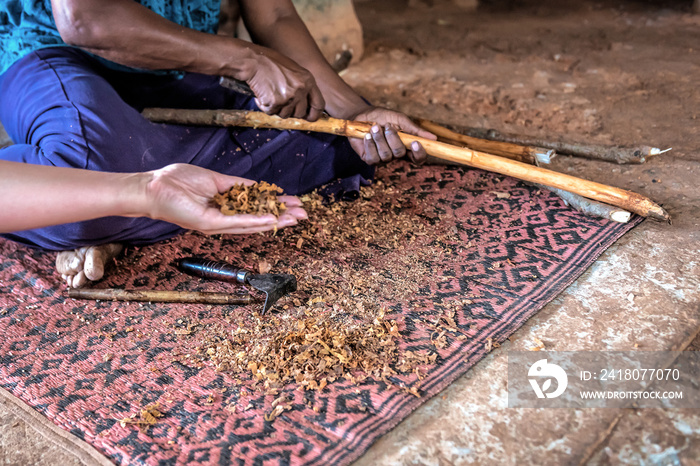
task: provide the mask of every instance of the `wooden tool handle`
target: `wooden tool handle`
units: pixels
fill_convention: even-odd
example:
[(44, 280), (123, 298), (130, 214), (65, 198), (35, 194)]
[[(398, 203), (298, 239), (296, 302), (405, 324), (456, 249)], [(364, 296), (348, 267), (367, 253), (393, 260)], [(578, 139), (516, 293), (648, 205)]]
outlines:
[(116, 301), (153, 302), (180, 303), (205, 304), (249, 304), (254, 301), (250, 295), (238, 296), (227, 293), (215, 292), (197, 292), (175, 291), (145, 290), (101, 289), (68, 289), (68, 296), (74, 299), (82, 299)]

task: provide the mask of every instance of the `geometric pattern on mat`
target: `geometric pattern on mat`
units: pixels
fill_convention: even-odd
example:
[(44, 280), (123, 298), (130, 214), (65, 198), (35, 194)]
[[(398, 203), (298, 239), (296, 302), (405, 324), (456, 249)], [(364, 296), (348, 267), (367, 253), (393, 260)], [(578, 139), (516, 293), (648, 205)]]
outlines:
[[(54, 255), (0, 240), (0, 385), (61, 427), (88, 442), (118, 464), (346, 464), (357, 458), (380, 436), (470, 368), (494, 346), (503, 341), (589, 267), (602, 252), (642, 219), (636, 217), (626, 225), (585, 217), (566, 207), (559, 198), (514, 180), (477, 170), (437, 166), (414, 168), (400, 162), (377, 172), (382, 184), (364, 208), (379, 209), (398, 205), (428, 227), (428, 235), (399, 238), (400, 248), (388, 250), (369, 241), (318, 254), (297, 249), (294, 230), (282, 231), (277, 236), (209, 237), (189, 233), (160, 244), (129, 249), (98, 287), (226, 290), (228, 285), (194, 282), (170, 266), (175, 257), (200, 254), (254, 268), (263, 251), (275, 248), (288, 268), (311, 261), (344, 262), (382, 272), (382, 264), (405, 257), (421, 257), (426, 273), (414, 292), (399, 299), (383, 295), (389, 311), (386, 317), (400, 322), (400, 349), (414, 351), (427, 350), (438, 354), (436, 364), (426, 367), (422, 381), (410, 374), (394, 382), (420, 387), (421, 399), (372, 378), (356, 384), (341, 378), (318, 391), (299, 391), (294, 383), (282, 388), (294, 407), (270, 423), (263, 418), (275, 396), (248, 389), (250, 378), (218, 372), (211, 367), (190, 367), (174, 360), (172, 355), (183, 351), (183, 338), (172, 332), (175, 322), (183, 317), (211, 323), (250, 311), (243, 307), (76, 301), (65, 298), (65, 288), (53, 270)], [(426, 321), (466, 297), (453, 316), (462, 338), (449, 335), (445, 348), (435, 348)], [(117, 422), (152, 402), (159, 402), (167, 415), (145, 433)], [(247, 410), (229, 408), (245, 405)]]

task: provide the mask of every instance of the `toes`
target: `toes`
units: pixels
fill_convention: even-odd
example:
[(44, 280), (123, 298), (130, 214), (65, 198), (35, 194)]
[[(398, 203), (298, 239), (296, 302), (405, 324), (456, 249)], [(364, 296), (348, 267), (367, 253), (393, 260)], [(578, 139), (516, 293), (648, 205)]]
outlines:
[(77, 274), (83, 268), (83, 264), (86, 248), (81, 248), (71, 251), (63, 251), (58, 253), (56, 257), (56, 268), (59, 273), (69, 275)]
[(86, 277), (90, 280), (95, 281), (101, 279), (104, 275), (104, 269), (107, 262), (114, 258), (122, 249), (122, 245), (117, 243), (113, 243), (91, 247), (87, 250), (85, 255), (84, 270)]
[(104, 275), (105, 253), (101, 247), (93, 247), (88, 250), (85, 257), (84, 268), (83, 272), (87, 279), (94, 281), (101, 279)]
[(82, 287), (89, 282), (89, 280), (86, 276), (84, 272), (85, 271), (80, 271), (80, 272), (72, 277), (72, 281), (70, 277), (69, 278), (69, 282), (70, 280), (69, 286), (72, 288), (80, 288)]
[(121, 244), (113, 243), (104, 245), (84, 247), (73, 251), (64, 251), (57, 254), (56, 261), (56, 268), (69, 287), (77, 288), (83, 286), (90, 281), (95, 281), (103, 278), (105, 264), (120, 253), (123, 248)]
[(108, 261), (116, 257), (123, 249), (123, 245), (119, 243), (111, 243), (105, 245), (105, 250), (107, 254), (105, 261)]

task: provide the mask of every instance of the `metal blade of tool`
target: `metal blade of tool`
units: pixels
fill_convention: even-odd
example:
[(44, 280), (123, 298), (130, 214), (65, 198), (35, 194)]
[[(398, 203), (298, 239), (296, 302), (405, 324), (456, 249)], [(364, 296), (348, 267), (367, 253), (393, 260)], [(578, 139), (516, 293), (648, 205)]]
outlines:
[(296, 291), (297, 287), (296, 279), (294, 275), (284, 274), (249, 274), (247, 278), (247, 283), (257, 290), (262, 291), (267, 295), (263, 310), (263, 314), (276, 302), (282, 297), (292, 292)]
[[(254, 93), (250, 87), (246, 82), (232, 78), (220, 77), (219, 84), (223, 87), (227, 88), (244, 95), (251, 97), (255, 97)], [(328, 116), (327, 112), (323, 110), (323, 116)]]
[(223, 87), (233, 90), (238, 93), (252, 97), (255, 97), (254, 93), (250, 87), (246, 82), (232, 78), (220, 77), (219, 84)]
[(191, 257), (177, 260), (177, 268), (187, 274), (203, 278), (234, 283), (246, 284), (261, 292), (265, 293), (266, 297), (262, 312), (263, 316), (271, 308), (274, 303), (287, 294), (297, 290), (296, 276), (288, 274), (255, 274), (251, 272), (226, 263), (209, 260), (197, 257)]

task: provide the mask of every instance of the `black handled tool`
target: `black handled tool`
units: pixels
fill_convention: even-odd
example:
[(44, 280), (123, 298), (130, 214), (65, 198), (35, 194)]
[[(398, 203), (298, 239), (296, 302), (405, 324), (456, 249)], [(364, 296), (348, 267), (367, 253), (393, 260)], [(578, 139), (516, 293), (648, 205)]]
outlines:
[(288, 274), (256, 274), (229, 264), (195, 257), (179, 259), (177, 265), (178, 269), (187, 274), (204, 278), (234, 283), (247, 284), (257, 290), (265, 293), (266, 297), (263, 309), (262, 315), (278, 300), (283, 296), (297, 289), (296, 276)]

